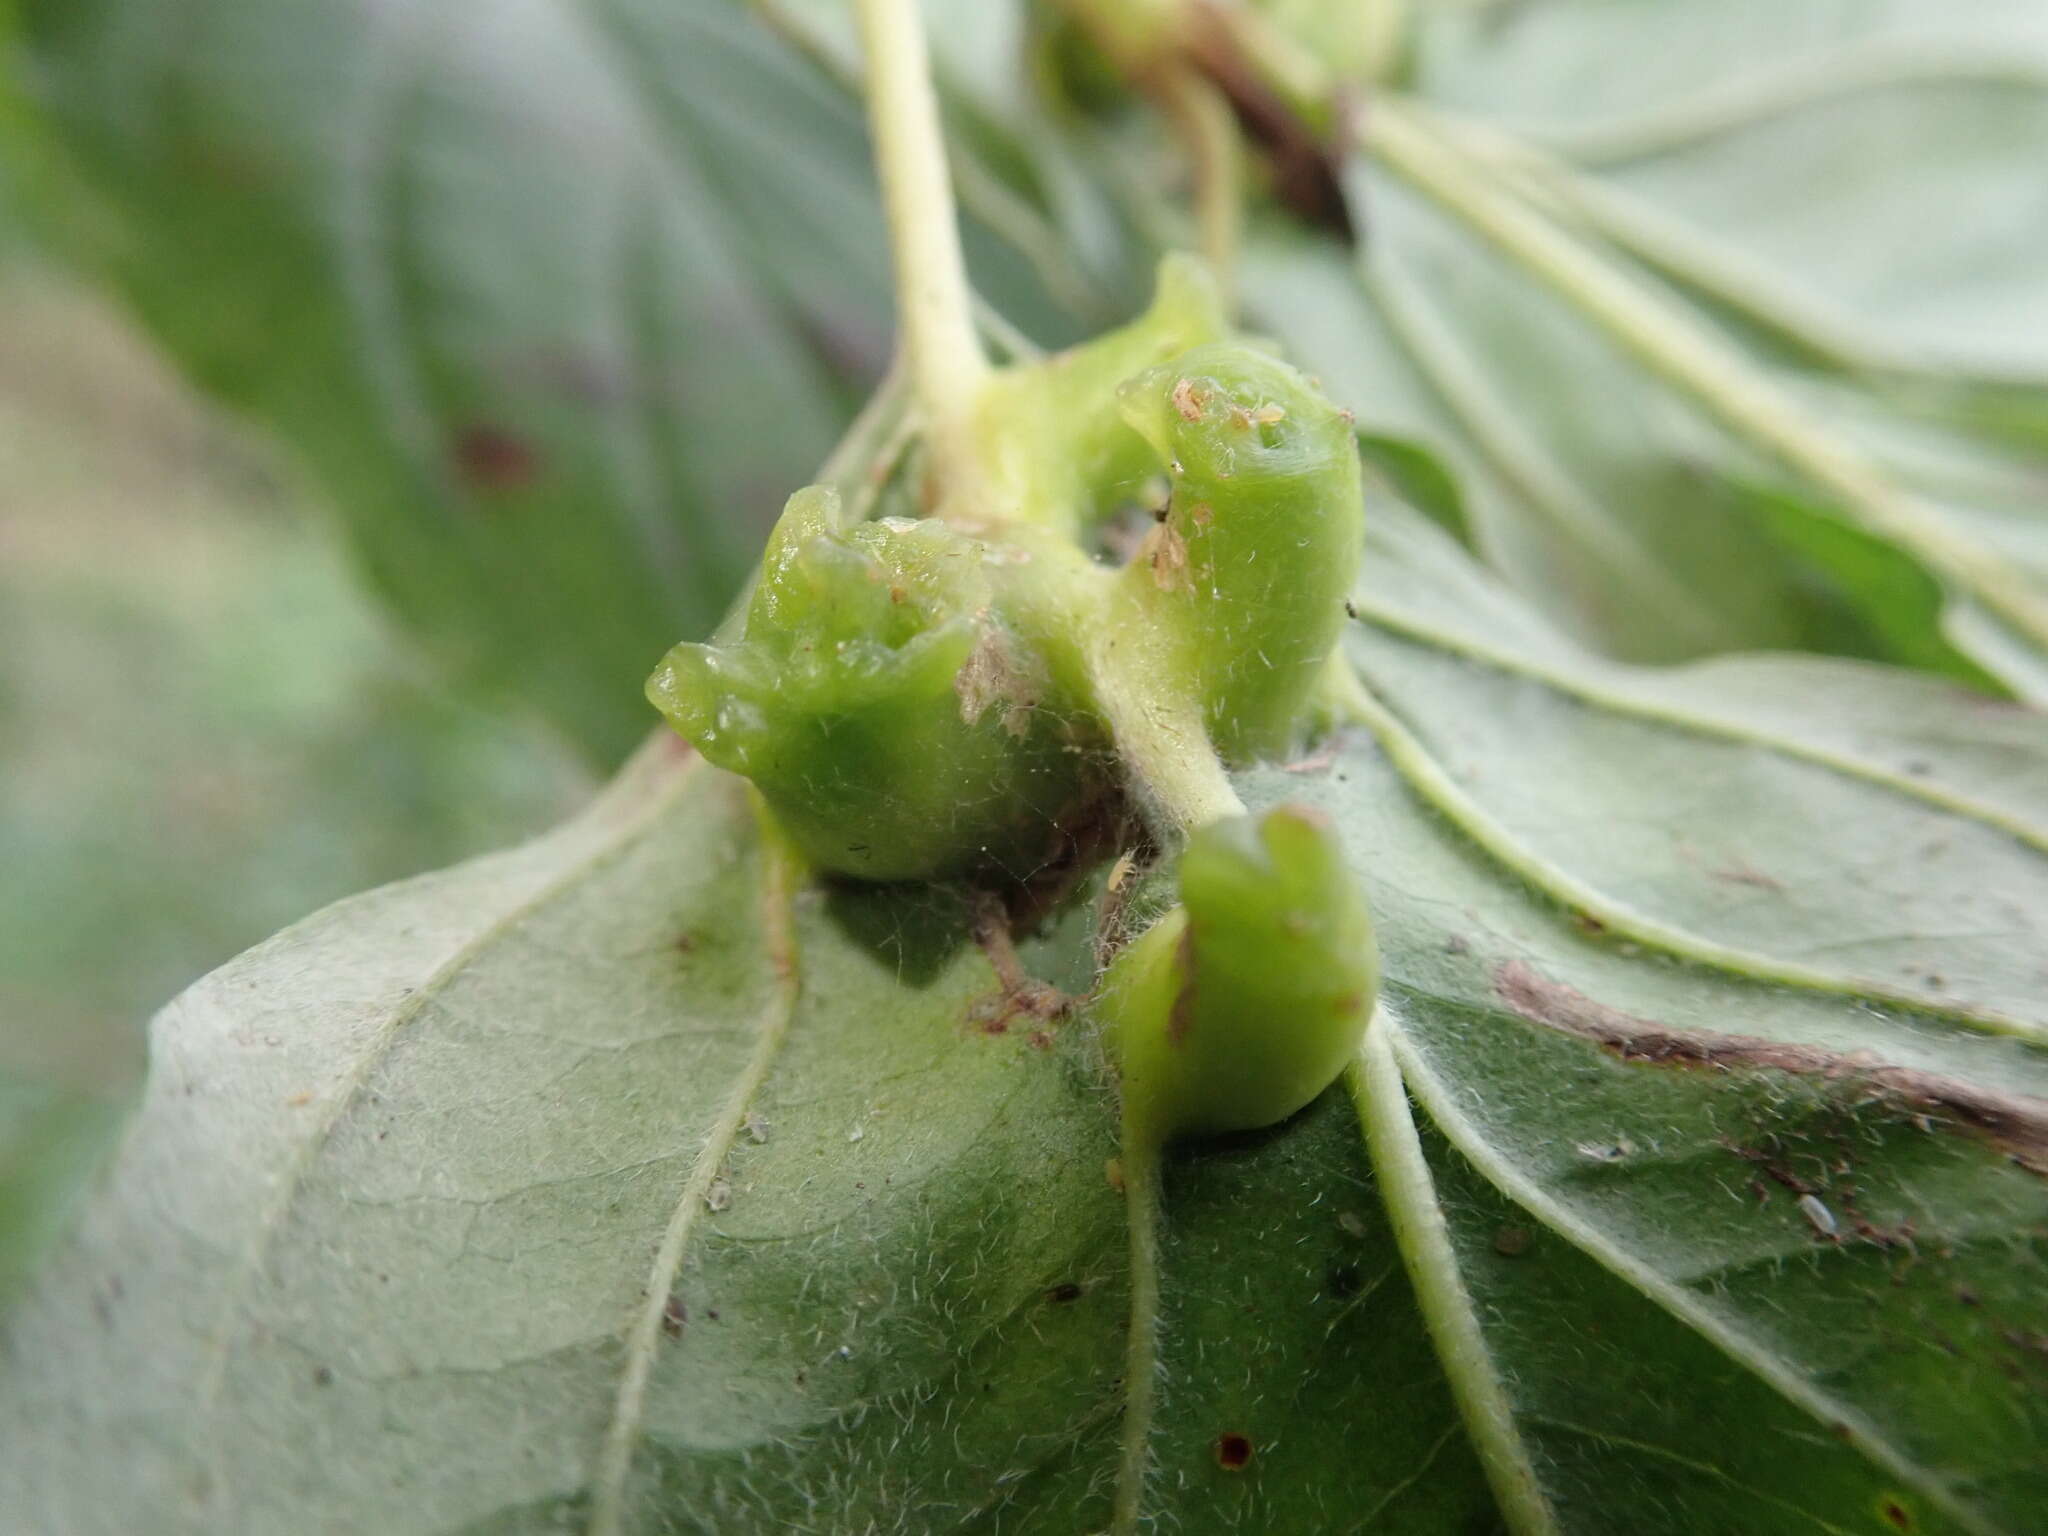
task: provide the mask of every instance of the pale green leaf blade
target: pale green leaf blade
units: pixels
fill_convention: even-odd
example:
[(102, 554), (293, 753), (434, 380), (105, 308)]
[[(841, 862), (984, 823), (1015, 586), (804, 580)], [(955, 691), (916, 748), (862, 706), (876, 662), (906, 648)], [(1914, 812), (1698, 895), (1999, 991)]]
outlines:
[[(9, 1322), (0, 1385), (0, 1459), (19, 1508), (49, 1530), (284, 1530), (315, 1523), (406, 1531), (939, 1528), (1068, 1531), (1105, 1518), (1117, 1449), (1127, 1308), (1123, 1203), (1112, 1181), (1115, 1105), (1083, 1026), (1006, 1018), (960, 894), (770, 884), (741, 785), (657, 742), (591, 812), (536, 845), (331, 908), (209, 979), (161, 1017), (151, 1089), (108, 1187)], [(1173, 1165), (1164, 1358), (1171, 1378), (1153, 1434), (1155, 1507), (1191, 1531), (1303, 1527), (1331, 1508), (1380, 1509), (1385, 1522), (1461, 1532), (1490, 1508), (1392, 1256), (1350, 1118), (1335, 1097), (1286, 1131)], [(1080, 910), (1022, 949), (1032, 972), (1071, 989), (1087, 984), (1091, 925)], [(1363, 1440), (1388, 1380), (1405, 1382), (1400, 1410)], [(1218, 1442), (1244, 1436), (1250, 1468), (1223, 1466)]]

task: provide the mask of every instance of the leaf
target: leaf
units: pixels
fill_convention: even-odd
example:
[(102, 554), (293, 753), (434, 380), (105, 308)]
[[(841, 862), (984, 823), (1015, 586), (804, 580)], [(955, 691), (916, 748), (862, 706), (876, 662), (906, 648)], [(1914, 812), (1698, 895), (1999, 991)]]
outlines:
[[(1277, 1130), (1177, 1154), (1164, 1189), (1159, 1406), (1147, 1426), (1146, 1517), (1188, 1529), (1544, 1530), (2025, 1532), (2043, 1497), (2048, 985), (2037, 966), (2048, 909), (2048, 722), (1932, 679), (1855, 664), (1771, 656), (1651, 672), (1595, 658), (1558, 635), (1414, 512), (1379, 517), (1350, 647), (1363, 721), (1328, 757), (1242, 775), (1248, 802), (1305, 801), (1329, 812), (1370, 892), (1389, 983), (1357, 1080)], [(1008, 957), (964, 892), (806, 884), (762, 841), (739, 784), (657, 742), (589, 813), (537, 844), (331, 908), (208, 979), (158, 1020), (150, 1095), (108, 1186), (8, 1326), (0, 1385), (0, 1473), (37, 1529), (271, 1530), (1102, 1529), (1116, 1477), (1130, 1296), (1112, 1095), (1084, 1018), (1060, 1015), (1010, 967), (1072, 995), (1092, 976), (1092, 913), (1073, 903)]]
[[(1770, 4), (1613, 6), (1568, 2), (1520, 10), (1436, 6), (1418, 12), (1410, 79), (1368, 113), (1348, 181), (1362, 243), (1269, 234), (1249, 255), (1249, 290), (1258, 315), (1355, 405), (1368, 429), (1424, 443), (1459, 474), (1485, 555), (1580, 637), (1631, 660), (1668, 660), (1733, 648), (1805, 648), (1884, 657), (2041, 699), (2048, 642), (2048, 551), (2038, 492), (2048, 450), (2048, 359), (2026, 318), (2048, 304), (2036, 254), (2046, 233), (2032, 148), (2048, 118), (2048, 38), (2036, 10), (1997, 3), (1796, 9)], [(1759, 525), (1746, 487), (1768, 473), (1815, 512), (1787, 539), (1782, 501)], [(1879, 557), (1943, 600), (1901, 612), (1891, 582), (1869, 579)]]
[(380, 627), (334, 551), (297, 513), (262, 458), (196, 409), (102, 304), (34, 265), (0, 269), (0, 457), (5, 457), (8, 509), (0, 542), (0, 918), (0, 1293), (9, 1292), (102, 1150), (109, 1150), (143, 1070), (143, 1020), (162, 1000), (285, 921), (348, 890), (462, 856), (558, 818), (589, 789), (556, 740), (469, 707), (423, 682)]
[[(274, 7), (215, 0), (24, 0), (18, 62), (73, 172), (61, 222), (193, 378), (291, 443), (336, 505), (367, 576), (453, 675), (536, 705), (603, 761), (617, 761), (646, 727), (638, 680), (676, 639), (707, 633), (738, 588), (784, 495), (822, 459), (889, 344), (886, 252), (857, 107), (731, 3), (533, 0), (457, 15), (430, 1), (305, 0)], [(977, 273), (1017, 320), (1055, 333), (1057, 313), (1011, 248), (975, 230)]]

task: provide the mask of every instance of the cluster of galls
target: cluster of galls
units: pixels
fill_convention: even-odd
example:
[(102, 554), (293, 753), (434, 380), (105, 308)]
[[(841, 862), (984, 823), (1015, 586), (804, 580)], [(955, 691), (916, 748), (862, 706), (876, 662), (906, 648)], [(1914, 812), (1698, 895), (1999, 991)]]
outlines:
[[(708, 760), (751, 778), (796, 845), (822, 870), (871, 879), (932, 879), (980, 868), (1031, 870), (1052, 847), (1056, 828), (1098, 794), (1139, 733), (1238, 764), (1292, 749), (1338, 636), (1363, 537), (1360, 471), (1349, 419), (1287, 363), (1232, 335), (1209, 283), (1191, 262), (1168, 262), (1153, 307), (1133, 324), (1059, 356), (995, 372), (973, 407), (980, 473), (967, 504), (941, 505), (938, 517), (846, 522), (834, 490), (810, 486), (788, 502), (744, 611), (713, 644), (676, 646), (648, 684), (651, 698)], [(1356, 1046), (1375, 986), (1371, 927), (1327, 828), (1285, 807), (1254, 827), (1241, 817), (1194, 831), (1180, 863), (1181, 904), (1125, 950), (1103, 981), (1100, 1007), (1124, 1072), (1127, 1115), (1150, 1136), (1241, 1128), (1277, 1120), (1321, 1091)], [(1100, 527), (1164, 478), (1171, 494), (1133, 554), (1114, 564), (1089, 548)]]

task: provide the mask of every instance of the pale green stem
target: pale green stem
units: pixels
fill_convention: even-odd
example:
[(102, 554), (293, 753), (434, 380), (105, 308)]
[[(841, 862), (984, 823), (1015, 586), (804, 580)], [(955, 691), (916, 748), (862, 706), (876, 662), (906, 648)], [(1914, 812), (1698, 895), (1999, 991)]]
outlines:
[(1212, 745), (1199, 706), (1162, 687), (1142, 645), (1136, 645), (1127, 631), (1096, 637), (1088, 663), (1099, 708), (1130, 773), (1155, 814), (1181, 835), (1224, 818), (1245, 815), (1245, 809)]
[(1878, 351), (1869, 337), (1838, 316), (1822, 312), (1813, 299), (1786, 289), (1770, 272), (1716, 241), (1704, 230), (1673, 218), (1605, 180), (1584, 174), (1564, 160), (1482, 122), (1445, 117), (1441, 124), (1466, 151), (1490, 162), (1525, 199), (1557, 222), (1577, 224), (1691, 288), (1734, 310), (1821, 366), (1849, 373), (1911, 367), (1912, 360)]
[(1931, 517), (1861, 456), (1807, 417), (1799, 405), (1705, 326), (1603, 260), (1491, 181), (1413, 104), (1386, 97), (1376, 102), (1370, 124), (1376, 157), (1516, 262), (1543, 279), (1654, 372), (1699, 402), (1739, 437), (1790, 466), (1838, 501), (1857, 521), (1911, 551), (1942, 576), (1974, 595), (2037, 645), (2048, 647), (2048, 606), (2009, 564)]
[(1507, 1393), (1487, 1345), (1462, 1274), (1389, 1037), (1391, 1026), (1383, 1009), (1369, 1024), (1359, 1063), (1347, 1070), (1346, 1082), (1363, 1125), (1373, 1172), (1418, 1306), (1474, 1448), (1504, 1519), (1515, 1536), (1553, 1536), (1559, 1529), (1522, 1440)]
[(852, 496), (868, 481), (886, 447), (896, 436), (905, 415), (906, 385), (903, 358), (897, 355), (857, 415), (853, 419), (818, 472), (817, 480), (838, 486), (844, 495)]
[(1134, 1536), (1142, 1517), (1144, 1490), (1150, 1455), (1150, 1437), (1157, 1396), (1159, 1310), (1161, 1299), (1159, 1235), (1161, 1148), (1156, 1140), (1132, 1136), (1127, 1122), (1122, 1146), (1121, 1167), (1126, 1197), (1130, 1255), (1130, 1306), (1124, 1381), (1124, 1404), (1121, 1449), (1111, 1528), (1112, 1536)]
[(1177, 65), (1161, 72), (1157, 95), (1187, 150), (1193, 170), (1194, 208), (1200, 250), (1225, 295), (1233, 295), (1244, 201), (1243, 149), (1231, 109), (1219, 89), (1190, 67)]
[(916, 0), (859, 0), (859, 15), (867, 65), (867, 103), (892, 250), (901, 345), (909, 360), (912, 394), (925, 421), (935, 483), (941, 500), (973, 499), (979, 478), (978, 459), (968, 427), (972, 405), (989, 370), (977, 338), (929, 55)]
[[(1114, 308), (1110, 298), (1075, 258), (1061, 232), (1044, 211), (1006, 185), (972, 148), (957, 142), (946, 146), (954, 184), (961, 206), (1022, 255), (1056, 303), (1076, 314), (1104, 313)], [(819, 31), (816, 21), (802, 20), (778, 0), (747, 0), (750, 8), (766, 27), (805, 58), (820, 74), (850, 95), (861, 95), (860, 72), (843, 50)]]
[(1313, 132), (1327, 130), (1333, 115), (1335, 83), (1325, 63), (1253, 6), (1210, 0), (1188, 0), (1187, 9), (1198, 21), (1184, 29), (1192, 34), (1203, 24), (1226, 40), (1228, 48), (1248, 67), (1247, 72), (1280, 97), (1290, 111)]

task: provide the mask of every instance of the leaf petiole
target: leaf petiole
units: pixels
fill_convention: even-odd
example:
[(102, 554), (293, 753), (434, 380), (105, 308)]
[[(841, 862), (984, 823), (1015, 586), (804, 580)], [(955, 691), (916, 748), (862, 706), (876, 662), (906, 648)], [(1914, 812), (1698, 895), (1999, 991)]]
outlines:
[(971, 496), (980, 478), (979, 454), (968, 427), (972, 405), (990, 369), (977, 336), (929, 56), (916, 0), (859, 0), (859, 17), (867, 64), (867, 103), (895, 270), (899, 333), (908, 362), (912, 395), (924, 420), (938, 501)]

